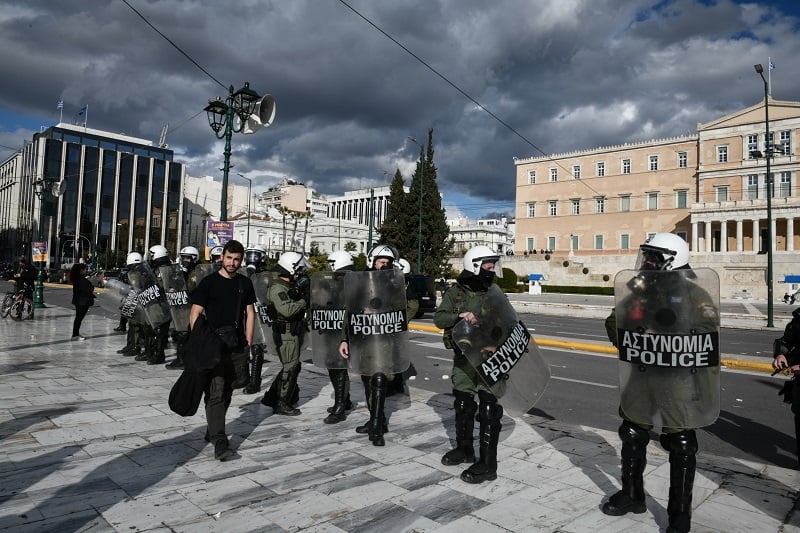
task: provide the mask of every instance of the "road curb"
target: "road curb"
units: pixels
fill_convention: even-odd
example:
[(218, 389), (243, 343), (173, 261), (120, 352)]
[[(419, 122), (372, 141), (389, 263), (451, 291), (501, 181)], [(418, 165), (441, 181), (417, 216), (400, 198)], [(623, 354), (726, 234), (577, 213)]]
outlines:
[[(543, 338), (533, 338), (538, 345), (547, 347), (607, 354), (616, 356), (618, 352), (616, 348), (612, 346), (594, 344)], [(720, 363), (726, 368), (738, 370), (744, 370), (768, 373), (772, 373), (773, 369), (771, 363), (765, 363), (723, 358)], [(409, 329), (418, 331), (422, 331), (442, 334), (443, 330), (434, 326), (422, 324), (410, 323)]]

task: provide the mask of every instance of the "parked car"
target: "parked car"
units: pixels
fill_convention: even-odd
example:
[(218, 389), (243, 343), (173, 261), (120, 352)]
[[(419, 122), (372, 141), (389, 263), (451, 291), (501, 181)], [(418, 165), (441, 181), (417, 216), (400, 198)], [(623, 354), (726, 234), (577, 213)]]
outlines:
[(417, 318), (421, 317), (427, 312), (434, 312), (437, 306), (435, 280), (432, 276), (427, 276), (419, 274), (415, 274), (410, 276), (410, 282), (415, 292), (417, 293), (419, 302), (419, 309), (415, 317), (408, 318)]

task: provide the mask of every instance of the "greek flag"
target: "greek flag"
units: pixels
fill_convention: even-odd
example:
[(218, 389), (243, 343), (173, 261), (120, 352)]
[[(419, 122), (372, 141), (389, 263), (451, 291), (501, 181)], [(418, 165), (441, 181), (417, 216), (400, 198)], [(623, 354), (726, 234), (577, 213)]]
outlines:
[(63, 99), (59, 99), (57, 103), (57, 109), (63, 109)]
[(85, 106), (79, 110), (78, 115), (79, 116), (81, 116), (85, 114), (87, 110), (87, 107)]
[(769, 70), (774, 70), (776, 68), (774, 63), (770, 60), (769, 63)]

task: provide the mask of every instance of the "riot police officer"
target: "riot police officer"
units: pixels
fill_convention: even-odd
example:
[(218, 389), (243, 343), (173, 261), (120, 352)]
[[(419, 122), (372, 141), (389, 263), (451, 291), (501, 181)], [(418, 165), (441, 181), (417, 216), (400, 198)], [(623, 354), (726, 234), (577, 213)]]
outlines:
[[(127, 319), (128, 324), (126, 340), (126, 344), (118, 353), (124, 356), (130, 356), (139, 357), (142, 352), (142, 343), (143, 339), (142, 334), (142, 323), (140, 318), (135, 314)], [(126, 258), (126, 269), (129, 269), (143, 262), (143, 256), (138, 252), (130, 252)], [(131, 284), (126, 270), (121, 279), (125, 284)], [(120, 323), (122, 326), (122, 321), (125, 317), (121, 316)]]
[[(497, 398), (481, 379), (476, 371), (452, 339), (451, 330), (461, 319), (475, 325), (484, 305), (485, 296), (495, 277), (495, 270), (500, 259), (499, 254), (487, 246), (475, 246), (466, 253), (463, 260), (464, 269), (456, 280), (456, 284), (446, 292), (434, 314), (434, 325), (445, 330), (444, 345), (454, 351), (453, 368), (451, 376), (453, 387), (456, 433), (456, 447), (445, 454), (441, 460), (442, 464), (452, 466), (464, 463), (473, 463), (461, 475), (462, 480), (469, 483), (479, 483), (497, 479), (497, 450), (503, 410)], [(476, 411), (479, 416), (480, 425), (479, 434), (479, 459), (475, 460), (473, 433)], [(477, 392), (480, 405), (473, 399)]]
[[(169, 321), (153, 327), (147, 324), (145, 326), (145, 353), (137, 357), (136, 360), (146, 360), (148, 365), (161, 364), (165, 362), (165, 350), (169, 333)], [(158, 270), (160, 266), (165, 266), (171, 264), (168, 251), (163, 245), (153, 245), (148, 252), (148, 263), (156, 278), (156, 281), (163, 294), (164, 290), (164, 285)]]
[(281, 371), (275, 378), (271, 387), (261, 400), (261, 404), (273, 407), (275, 414), (296, 416), (302, 412), (293, 405), (297, 394), (297, 382), (300, 371), (300, 350), (306, 330), (305, 315), (307, 307), (309, 280), (306, 274), (310, 263), (299, 252), (285, 252), (280, 257), (274, 269), (277, 276), (267, 290), (267, 299), (269, 312), (273, 317), (273, 335), (282, 367)]
[(221, 246), (216, 246), (211, 249), (209, 253), (211, 262), (217, 269), (222, 266), (221, 261), (222, 261), (223, 247)]
[[(669, 524), (667, 532), (689, 532), (691, 523), (691, 503), (698, 445), (694, 428), (711, 423), (717, 417), (699, 416), (693, 411), (713, 404), (716, 395), (716, 411), (718, 415), (718, 340), (716, 348), (717, 368), (660, 368), (647, 365), (623, 363), (629, 376), (627, 382), (621, 383), (620, 414), (623, 420), (618, 432), (622, 442), (621, 457), (621, 490), (611, 496), (602, 506), (602, 512), (613, 516), (646, 512), (643, 474), (646, 464), (646, 450), (653, 424), (650, 420), (659, 419), (662, 425), (661, 444), (669, 453), (670, 473), (669, 501), (667, 508)], [(620, 332), (632, 331), (626, 337), (645, 332), (653, 336), (666, 332), (717, 335), (719, 326), (718, 305), (708, 292), (692, 281), (698, 274), (689, 267), (689, 246), (681, 237), (668, 233), (656, 233), (640, 246), (636, 269), (639, 273), (627, 280), (619, 292), (630, 294), (621, 299), (606, 321), (608, 338), (620, 351), (620, 360), (636, 352), (624, 346), (631, 340), (620, 338)], [(716, 375), (716, 393), (713, 384)]]
[[(264, 343), (254, 342), (251, 346), (249, 366), (249, 379), (243, 391), (248, 394), (254, 394), (260, 391), (265, 349)], [(245, 249), (244, 261), (248, 277), (252, 277), (265, 271), (264, 265), (264, 261), (266, 254), (262, 246), (253, 246)], [(266, 294), (258, 294), (258, 290), (256, 295), (259, 302), (266, 298)], [(255, 320), (259, 320), (258, 312)]]
[[(183, 275), (187, 290), (189, 294), (196, 288), (197, 284), (196, 276), (194, 272), (199, 260), (199, 252), (197, 248), (193, 246), (186, 246), (181, 249), (179, 253), (178, 264)], [(176, 347), (176, 356), (174, 360), (166, 364), (165, 368), (170, 369), (179, 370), (184, 368), (184, 347), (188, 337), (188, 332), (182, 331), (174, 331), (172, 337)]]

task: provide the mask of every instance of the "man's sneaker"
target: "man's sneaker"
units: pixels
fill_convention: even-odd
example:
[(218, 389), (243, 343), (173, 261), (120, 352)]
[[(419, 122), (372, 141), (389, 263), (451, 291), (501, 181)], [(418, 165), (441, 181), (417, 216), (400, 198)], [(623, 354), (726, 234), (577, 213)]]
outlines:
[(82, 341), (86, 340), (86, 338), (82, 336), (78, 335), (79, 336), (75, 336), (71, 337), (71, 341)]
[(229, 447), (229, 443), (225, 440), (218, 440), (215, 444), (215, 458), (220, 461), (225, 461), (234, 455), (234, 453)]

